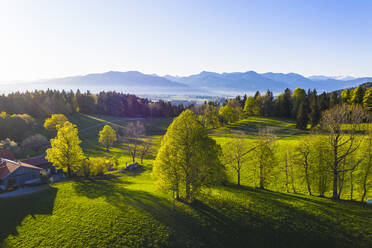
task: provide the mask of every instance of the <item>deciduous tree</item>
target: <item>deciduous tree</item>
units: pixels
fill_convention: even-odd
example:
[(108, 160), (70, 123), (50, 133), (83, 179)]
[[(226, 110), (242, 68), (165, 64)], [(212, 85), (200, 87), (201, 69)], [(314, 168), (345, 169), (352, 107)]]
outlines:
[(223, 148), (223, 160), (224, 164), (225, 164), (232, 167), (235, 171), (237, 175), (237, 183), (240, 187), (240, 180), (241, 170), (246, 166), (249, 159), (247, 155), (255, 149), (255, 146), (251, 145), (249, 145), (245, 139), (239, 138), (234, 138), (226, 144)]
[(340, 195), (338, 192), (339, 175), (351, 169), (344, 168), (342, 163), (361, 146), (362, 139), (357, 137), (357, 132), (361, 130), (361, 125), (367, 116), (365, 110), (359, 105), (350, 106), (346, 104), (342, 105), (338, 105), (331, 109), (324, 112), (322, 117), (321, 124), (322, 128), (326, 131), (330, 148), (333, 154), (333, 162), (332, 166), (333, 178), (333, 199), (339, 199)]
[(266, 127), (260, 129), (258, 133), (258, 137), (255, 150), (255, 155), (259, 173), (259, 186), (261, 189), (265, 189), (268, 180), (271, 175), (271, 172), (275, 162), (274, 146), (275, 136), (272, 130)]
[(57, 136), (51, 140), (51, 148), (47, 149), (46, 154), (47, 152), (46, 159), (52, 163), (59, 168), (67, 168), (68, 174), (70, 177), (73, 170), (79, 167), (80, 163), (85, 157), (83, 152), (80, 146), (81, 141), (78, 135), (78, 130), (75, 125), (67, 121), (58, 129)]
[(105, 125), (103, 129), (99, 132), (99, 141), (106, 149), (107, 150), (112, 146), (117, 139), (117, 136), (115, 131), (111, 126), (107, 125)]
[(181, 196), (187, 201), (193, 201), (202, 187), (211, 184), (217, 183), (224, 179), (224, 167), (220, 161), (221, 149), (214, 140), (208, 137), (207, 129), (201, 125), (194, 114), (189, 110), (185, 110), (182, 114), (175, 119), (169, 127), (163, 139), (154, 164), (154, 175), (156, 176), (158, 185), (167, 190), (174, 186), (178, 192), (177, 197)]
[(59, 127), (63, 126), (64, 123), (68, 121), (67, 117), (65, 115), (61, 114), (53, 114), (51, 117), (46, 119), (44, 123), (44, 128), (49, 132), (53, 134), (55, 134), (58, 130)]
[(126, 133), (127, 137), (122, 139), (126, 142), (126, 146), (128, 150), (131, 155), (133, 163), (134, 163), (137, 156), (139, 143), (140, 143), (140, 138), (144, 136), (145, 134), (145, 129), (144, 124), (139, 121), (135, 121), (137, 122), (131, 122), (127, 125), (126, 129)]

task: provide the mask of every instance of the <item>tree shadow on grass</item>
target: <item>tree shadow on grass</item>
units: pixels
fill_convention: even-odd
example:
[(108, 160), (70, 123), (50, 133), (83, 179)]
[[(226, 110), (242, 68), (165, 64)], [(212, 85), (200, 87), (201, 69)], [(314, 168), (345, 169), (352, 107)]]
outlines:
[(0, 244), (10, 235), (18, 235), (17, 227), (21, 225), (24, 218), (30, 215), (34, 218), (35, 215), (51, 215), (53, 212), (54, 203), (57, 193), (57, 188), (50, 187), (47, 189), (42, 191), (27, 195), (15, 197), (7, 198), (0, 199)]
[[(279, 244), (286, 239), (286, 246), (291, 247), (297, 245), (304, 247), (372, 247), (372, 230), (370, 223), (372, 220), (372, 214), (371, 210), (360, 204), (354, 202), (336, 201), (335, 202), (328, 199), (281, 193), (258, 189), (245, 186), (229, 186), (224, 189), (230, 192), (240, 193), (247, 198), (245, 200), (252, 203), (249, 208), (250, 212), (257, 212), (259, 216), (263, 209), (267, 209), (262, 212), (271, 213), (268, 217), (266, 226), (277, 226), (279, 231), (280, 236), (276, 243)], [(278, 233), (273, 233), (270, 238), (274, 240)], [(288, 237), (284, 240), (280, 237)], [(301, 244), (304, 240), (307, 243)]]
[[(91, 198), (104, 197), (107, 202), (115, 206), (124, 212), (130, 206), (138, 210), (150, 214), (154, 219), (168, 227), (171, 231), (169, 241), (165, 246), (178, 247), (350, 247), (354, 246), (361, 247), (372, 244), (368, 236), (350, 233), (352, 230), (344, 229), (344, 226), (336, 226), (330, 215), (335, 211), (340, 211), (330, 203), (326, 203), (321, 200), (309, 199), (291, 195), (259, 190), (247, 187), (237, 187), (231, 186), (221, 187), (223, 191), (245, 197), (242, 201), (237, 202), (227, 197), (217, 198), (202, 196), (202, 201), (196, 201), (190, 205), (177, 203), (176, 210), (172, 210), (171, 200), (165, 197), (140, 190), (133, 190), (125, 187), (129, 182), (117, 179), (88, 181), (78, 183), (75, 187), (77, 193)], [(321, 212), (316, 214), (303, 209), (301, 206), (293, 205), (299, 202), (306, 204), (310, 200), (313, 208)]]

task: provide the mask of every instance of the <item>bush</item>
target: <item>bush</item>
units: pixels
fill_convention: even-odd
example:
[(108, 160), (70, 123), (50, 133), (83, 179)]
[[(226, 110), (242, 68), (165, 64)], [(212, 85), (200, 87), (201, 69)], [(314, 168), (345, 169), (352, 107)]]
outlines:
[(33, 151), (37, 151), (49, 145), (49, 142), (47, 138), (40, 134), (37, 134), (30, 136), (23, 140), (21, 145), (22, 145), (23, 148), (27, 148), (33, 150)]
[(0, 142), (0, 149), (11, 149), (15, 147), (17, 147), (17, 143), (9, 138), (7, 138), (1, 141)]
[(107, 167), (106, 160), (103, 158), (97, 157), (99, 158), (91, 158), (84, 160), (81, 164), (78, 172), (77, 175), (83, 177), (88, 177), (103, 176), (106, 171), (108, 170)]

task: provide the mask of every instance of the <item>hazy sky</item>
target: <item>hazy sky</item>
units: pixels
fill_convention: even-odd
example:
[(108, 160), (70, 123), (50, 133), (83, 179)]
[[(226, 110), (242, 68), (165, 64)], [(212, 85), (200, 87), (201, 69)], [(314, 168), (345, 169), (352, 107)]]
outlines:
[(124, 1), (32, 0), (0, 0), (0, 81), (39, 79), (117, 70), (121, 71), (136, 70), (146, 73), (185, 75), (197, 73), (203, 70), (222, 72), (254, 70), (258, 72), (295, 72), (307, 75), (321, 74), (330, 76), (337, 75), (372, 76), (372, 1), (324, 1), (295, 0), (289, 1), (222, 1), (190, 0), (148, 1), (142, 0)]

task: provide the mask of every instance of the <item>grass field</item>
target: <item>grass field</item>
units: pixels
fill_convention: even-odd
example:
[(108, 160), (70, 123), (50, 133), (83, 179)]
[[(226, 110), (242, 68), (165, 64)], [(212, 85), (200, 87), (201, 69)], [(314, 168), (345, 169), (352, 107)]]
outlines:
[[(204, 190), (200, 200), (192, 204), (176, 203), (176, 211), (172, 210), (171, 194), (167, 192), (159, 192), (152, 177), (152, 169), (153, 155), (144, 160), (145, 170), (137, 173), (129, 173), (109, 176), (105, 179), (85, 180), (71, 180), (54, 184), (47, 190), (18, 198), (0, 199), (0, 241), (2, 247), (372, 247), (372, 208), (360, 203), (343, 201), (333, 201), (327, 198), (311, 197), (298, 194), (288, 194), (256, 189), (248, 186), (225, 185)], [(69, 119), (78, 125), (85, 152), (91, 156), (118, 156), (121, 163), (129, 162), (130, 158), (122, 146), (118, 144), (107, 152), (97, 144), (97, 134), (108, 121), (124, 126), (130, 120), (105, 117), (74, 116)], [(236, 134), (241, 132), (253, 141), (255, 131), (259, 126), (266, 125), (272, 126), (282, 142), (297, 142), (299, 137), (307, 135), (294, 129), (292, 122), (263, 118), (252, 118), (238, 122), (232, 126), (212, 130), (211, 135), (221, 144)], [(167, 119), (143, 120), (148, 130), (148, 135), (154, 138), (158, 144), (171, 120)]]

